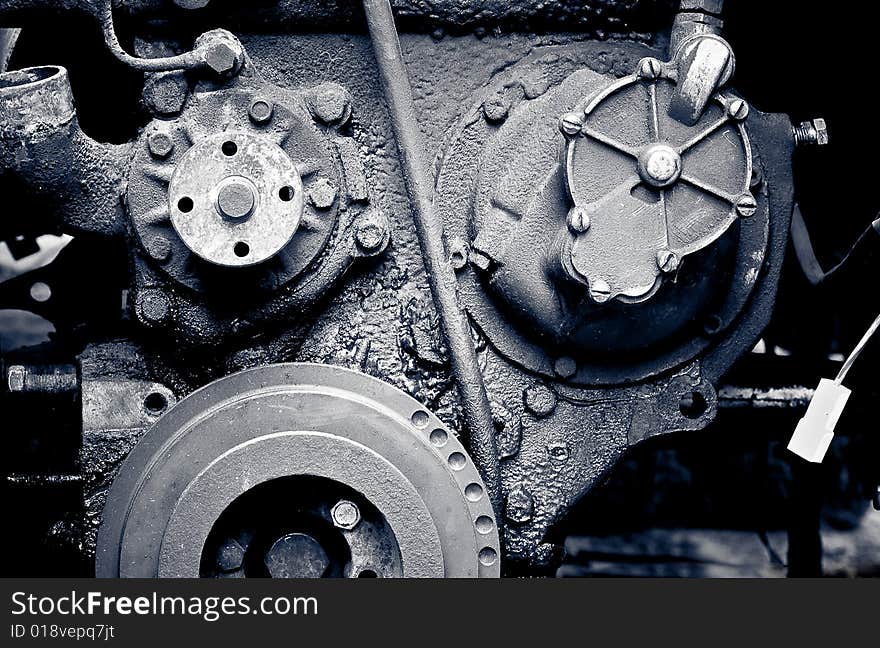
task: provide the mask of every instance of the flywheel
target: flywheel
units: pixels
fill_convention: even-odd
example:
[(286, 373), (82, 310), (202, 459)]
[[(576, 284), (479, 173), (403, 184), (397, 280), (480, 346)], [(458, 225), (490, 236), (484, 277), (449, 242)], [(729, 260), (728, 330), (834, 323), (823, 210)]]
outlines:
[(467, 452), (449, 429), (417, 401), (387, 383), (350, 370), (315, 364), (280, 364), (248, 370), (220, 379), (184, 398), (151, 428), (123, 463), (109, 493), (98, 537), (96, 574), (103, 577), (495, 577), (500, 575), (500, 545), (495, 518), (483, 481)]

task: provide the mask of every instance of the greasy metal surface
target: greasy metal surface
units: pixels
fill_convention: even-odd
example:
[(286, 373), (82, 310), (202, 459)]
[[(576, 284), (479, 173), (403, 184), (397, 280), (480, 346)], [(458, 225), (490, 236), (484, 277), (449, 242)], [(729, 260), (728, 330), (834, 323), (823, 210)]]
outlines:
[[(269, 366), (235, 374), (199, 390), (170, 410), (148, 433), (124, 462), (108, 497), (98, 541), (97, 572), (99, 576), (197, 575), (204, 541), (223, 509), (253, 485), (284, 476), (305, 474), (321, 476), (351, 486), (373, 504), (389, 521), (401, 550), (404, 575), (498, 576), (500, 563), (498, 538), (491, 507), (479, 474), (452, 433), (418, 403), (386, 383), (354, 372), (326, 366), (289, 364)], [(342, 456), (342, 461), (326, 462), (327, 456)]]

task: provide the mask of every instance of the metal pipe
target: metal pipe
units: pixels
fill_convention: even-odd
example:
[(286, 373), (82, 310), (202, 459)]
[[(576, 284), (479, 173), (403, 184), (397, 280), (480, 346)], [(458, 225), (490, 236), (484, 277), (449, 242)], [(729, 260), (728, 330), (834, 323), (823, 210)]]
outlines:
[(469, 450), (482, 474), (497, 514), (501, 512), (500, 468), (496, 446), (495, 430), (489, 401), (473, 345), (468, 317), (458, 302), (455, 274), (446, 256), (443, 239), (443, 226), (433, 210), (433, 186), (424, 157), (423, 137), (419, 129), (410, 83), (402, 57), (399, 40), (389, 0), (364, 0), (363, 4), (387, 103), (391, 116), (400, 155), (402, 172), (413, 211), (415, 225), (434, 300), (446, 335), (452, 367), (464, 405), (464, 412), (469, 435)]

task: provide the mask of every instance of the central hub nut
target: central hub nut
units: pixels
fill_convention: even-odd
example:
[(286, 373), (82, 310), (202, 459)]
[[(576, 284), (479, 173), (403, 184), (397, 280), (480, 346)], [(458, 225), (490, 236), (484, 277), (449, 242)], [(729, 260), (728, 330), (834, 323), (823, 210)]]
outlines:
[(235, 220), (246, 218), (252, 214), (256, 205), (256, 191), (252, 182), (242, 177), (232, 177), (221, 182), (218, 192), (217, 203), (217, 210), (222, 215)]
[(653, 144), (645, 149), (639, 157), (638, 163), (639, 175), (647, 183), (654, 187), (661, 188), (669, 186), (679, 179), (682, 169), (681, 157), (675, 149), (665, 144)]

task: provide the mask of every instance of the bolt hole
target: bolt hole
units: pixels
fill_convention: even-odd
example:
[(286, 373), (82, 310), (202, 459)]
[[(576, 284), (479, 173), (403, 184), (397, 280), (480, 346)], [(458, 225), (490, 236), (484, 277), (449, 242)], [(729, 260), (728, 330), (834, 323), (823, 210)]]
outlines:
[(374, 570), (368, 569), (364, 569), (358, 573), (357, 578), (378, 578), (378, 574)]
[(178, 202), (177, 206), (179, 210), (183, 213), (188, 213), (192, 211), (194, 207), (194, 203), (192, 199), (188, 197), (182, 197)]
[(679, 405), (680, 411), (685, 418), (694, 419), (699, 419), (707, 410), (708, 404), (704, 396), (698, 392), (693, 392), (682, 395)]
[(158, 415), (164, 412), (168, 406), (168, 401), (165, 395), (158, 392), (151, 392), (144, 400), (144, 407), (147, 412), (153, 415)]
[(229, 157), (233, 156), (238, 152), (238, 148), (235, 142), (231, 141), (227, 141), (222, 144), (221, 149), (224, 154)]
[(51, 288), (44, 282), (35, 282), (30, 288), (29, 292), (31, 297), (35, 302), (44, 303), (46, 302), (51, 298), (52, 294)]
[(242, 258), (246, 257), (250, 252), (250, 248), (248, 244), (244, 242), (239, 242), (234, 245), (233, 252), (237, 257)]
[(294, 188), (291, 186), (283, 186), (279, 191), (279, 196), (281, 200), (287, 202), (293, 200), (294, 196)]

